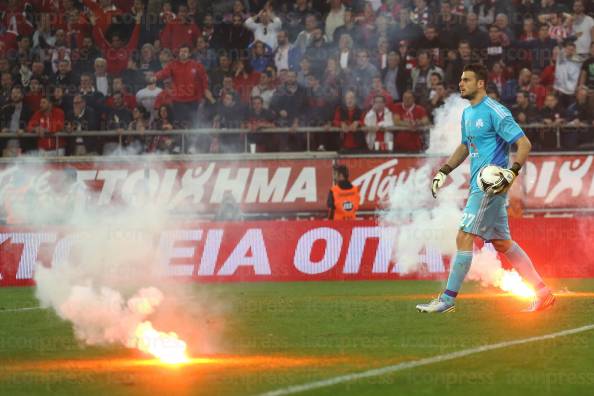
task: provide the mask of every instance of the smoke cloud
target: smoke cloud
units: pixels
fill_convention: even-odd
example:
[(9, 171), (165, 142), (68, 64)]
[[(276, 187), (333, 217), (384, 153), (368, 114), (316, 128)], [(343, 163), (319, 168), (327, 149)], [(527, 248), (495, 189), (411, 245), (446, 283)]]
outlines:
[[(42, 229), (50, 225), (65, 225), (69, 234), (57, 242), (51, 268), (38, 263), (35, 269), (36, 295), (42, 306), (52, 308), (59, 317), (72, 323), (76, 338), (87, 345), (119, 344), (131, 348), (151, 350), (155, 345), (141, 345), (145, 340), (137, 339), (137, 328), (143, 328), (145, 333), (153, 335), (154, 329), (165, 332), (174, 331), (182, 337), (195, 340), (191, 345), (195, 351), (210, 352), (217, 341), (203, 326), (196, 324), (197, 316), (218, 315), (225, 307), (203, 292), (199, 297), (189, 284), (181, 284), (167, 275), (167, 266), (158, 247), (162, 231), (172, 227), (165, 205), (151, 203), (150, 173), (154, 172), (158, 163), (146, 159), (144, 183), (137, 183), (143, 198), (103, 207), (89, 207), (87, 203), (99, 201), (85, 183), (77, 180), (77, 170), (71, 169), (48, 171), (45, 164), (40, 161), (7, 168), (0, 176), (3, 185), (0, 195), (3, 200), (10, 198), (11, 192), (24, 186), (29, 190), (27, 198), (12, 206), (17, 215), (25, 216), (27, 224)], [(193, 299), (190, 310), (185, 302)], [(155, 337), (152, 342), (163, 342)]]

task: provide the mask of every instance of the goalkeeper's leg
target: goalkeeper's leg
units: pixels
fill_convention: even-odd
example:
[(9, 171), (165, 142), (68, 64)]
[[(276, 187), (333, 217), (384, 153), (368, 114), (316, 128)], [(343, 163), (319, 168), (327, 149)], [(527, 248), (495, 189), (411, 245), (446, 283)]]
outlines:
[(452, 311), (454, 307), (456, 298), (463, 282), (470, 268), (472, 260), (472, 252), (474, 237), (475, 236), (459, 229), (458, 235), (456, 240), (457, 244), (457, 251), (450, 267), (450, 271), (445, 291), (436, 299), (427, 304), (421, 304), (417, 305), (417, 309), (421, 312), (428, 312), (439, 313)]

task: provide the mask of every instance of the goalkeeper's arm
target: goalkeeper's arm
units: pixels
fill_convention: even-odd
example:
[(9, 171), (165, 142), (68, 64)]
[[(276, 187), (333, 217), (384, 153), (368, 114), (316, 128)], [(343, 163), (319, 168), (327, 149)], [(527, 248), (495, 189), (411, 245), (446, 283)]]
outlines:
[(437, 192), (443, 185), (447, 176), (450, 172), (456, 168), (466, 159), (469, 154), (468, 147), (464, 144), (460, 144), (446, 162), (440, 169), (434, 177), (432, 181), (432, 194), (435, 199), (437, 196)]

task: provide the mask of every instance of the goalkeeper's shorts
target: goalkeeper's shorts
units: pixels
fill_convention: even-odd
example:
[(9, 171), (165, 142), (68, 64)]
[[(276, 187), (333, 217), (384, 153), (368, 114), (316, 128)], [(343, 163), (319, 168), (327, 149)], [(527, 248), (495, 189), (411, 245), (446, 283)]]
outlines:
[(506, 206), (507, 198), (507, 194), (501, 194), (489, 196), (481, 191), (473, 191), (470, 194), (463, 212), (462, 218), (460, 224), (460, 229), (468, 233), (476, 235), (487, 241), (496, 240), (511, 240), (509, 228), (507, 211)]

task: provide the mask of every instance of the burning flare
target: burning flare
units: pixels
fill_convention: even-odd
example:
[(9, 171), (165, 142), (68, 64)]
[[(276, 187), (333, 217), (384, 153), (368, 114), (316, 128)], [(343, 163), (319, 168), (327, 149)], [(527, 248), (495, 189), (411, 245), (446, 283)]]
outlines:
[(516, 296), (524, 298), (531, 298), (535, 296), (535, 292), (527, 283), (523, 281), (521, 277), (515, 270), (509, 271), (503, 270), (499, 279), (497, 286), (504, 291)]
[(155, 330), (150, 321), (144, 321), (135, 328), (136, 347), (140, 350), (154, 356), (162, 362), (168, 364), (179, 364), (186, 363), (190, 361), (186, 350), (187, 346), (185, 342), (179, 338), (177, 334), (173, 332), (166, 333)]

